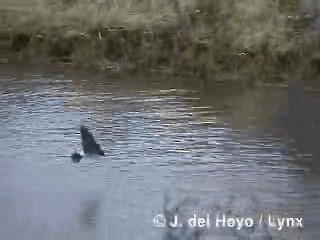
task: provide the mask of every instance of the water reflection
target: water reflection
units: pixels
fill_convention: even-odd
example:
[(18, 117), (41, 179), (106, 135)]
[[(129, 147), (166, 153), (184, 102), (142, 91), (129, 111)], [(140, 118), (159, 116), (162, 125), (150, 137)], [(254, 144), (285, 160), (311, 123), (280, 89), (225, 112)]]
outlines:
[[(0, 134), (1, 184), (1, 210), (6, 208), (7, 214), (13, 216), (8, 221), (1, 214), (0, 222), (11, 229), (19, 225), (16, 231), (5, 231), (7, 239), (20, 239), (14, 234), (21, 234), (26, 239), (175, 239), (172, 232), (153, 227), (152, 220), (154, 212), (163, 211), (164, 193), (173, 202), (187, 201), (179, 206), (179, 211), (185, 214), (199, 209), (215, 212), (234, 213), (240, 211), (255, 215), (265, 212), (281, 209), (301, 210), (303, 201), (303, 174), (306, 168), (293, 162), (296, 156), (286, 153), (286, 147), (280, 135), (274, 134), (273, 126), (282, 110), (286, 97), (283, 89), (250, 89), (242, 91), (219, 89), (205, 95), (181, 80), (141, 79), (134, 81), (130, 79), (106, 79), (102, 77), (87, 79), (67, 75), (51, 77), (30, 74), (13, 80), (5, 76), (0, 86), (1, 96), (0, 123), (2, 127)], [(107, 159), (89, 158), (77, 164), (72, 164), (70, 157), (75, 145), (80, 144), (78, 129), (81, 120), (93, 131), (106, 151)], [(232, 230), (211, 229), (201, 234), (208, 237), (221, 236), (246, 236), (252, 234), (252, 229), (240, 233)], [(189, 239), (196, 239), (200, 233), (188, 229)], [(226, 104), (234, 107), (226, 111)]]

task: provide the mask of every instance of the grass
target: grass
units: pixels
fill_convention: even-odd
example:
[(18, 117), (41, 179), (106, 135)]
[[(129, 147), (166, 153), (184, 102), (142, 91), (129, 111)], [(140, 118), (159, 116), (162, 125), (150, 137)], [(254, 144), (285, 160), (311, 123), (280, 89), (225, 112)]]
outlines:
[[(6, 27), (17, 33), (23, 32), (31, 36), (32, 42), (33, 54), (37, 53), (40, 48), (50, 55), (59, 59), (67, 59), (80, 65), (88, 66), (93, 65), (119, 71), (159, 71), (182, 75), (192, 75), (208, 81), (215, 80), (221, 76), (226, 76), (223, 81), (241, 81), (238, 79), (268, 79), (272, 76), (284, 74), (291, 71), (301, 62), (297, 60), (297, 45), (295, 40), (292, 36), (292, 28), (288, 22), (288, 15), (291, 10), (286, 6), (287, 1), (281, 1), (282, 5), (273, 4), (269, 1), (257, 0), (244, 0), (240, 1), (232, 0), (217, 1), (207, 0), (165, 0), (161, 1), (155, 0), (37, 0), (32, 10), (17, 17), (11, 16), (15, 21), (8, 19)], [(231, 74), (237, 78), (230, 78)], [(287, 12), (281, 9), (289, 9)]]

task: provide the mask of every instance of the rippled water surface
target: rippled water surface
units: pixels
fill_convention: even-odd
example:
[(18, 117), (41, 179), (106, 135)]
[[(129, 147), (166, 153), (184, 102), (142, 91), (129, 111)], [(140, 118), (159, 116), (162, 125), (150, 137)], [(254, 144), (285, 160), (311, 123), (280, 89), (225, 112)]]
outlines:
[[(19, 75), (10, 70), (0, 74), (0, 205), (0, 230), (5, 239), (159, 239), (188, 239), (170, 237), (167, 229), (153, 227), (153, 217), (176, 205), (185, 212), (200, 211), (208, 213), (228, 213), (241, 210), (243, 217), (279, 210), (302, 210), (304, 185), (303, 174), (309, 170), (301, 164), (297, 164), (296, 157), (290, 153), (282, 137), (272, 130), (284, 100), (284, 89), (274, 89), (262, 88), (244, 91), (218, 90), (206, 93), (179, 80), (157, 79), (109, 79), (105, 77), (76, 76), (68, 74), (36, 74), (32, 71)], [(106, 157), (86, 158), (78, 164), (72, 164), (70, 154), (80, 146), (79, 123), (84, 122), (93, 132), (97, 140), (106, 152)], [(203, 234), (203, 239), (214, 239), (218, 236), (237, 236), (241, 234), (227, 229), (208, 229)], [(299, 231), (295, 236), (299, 239)]]

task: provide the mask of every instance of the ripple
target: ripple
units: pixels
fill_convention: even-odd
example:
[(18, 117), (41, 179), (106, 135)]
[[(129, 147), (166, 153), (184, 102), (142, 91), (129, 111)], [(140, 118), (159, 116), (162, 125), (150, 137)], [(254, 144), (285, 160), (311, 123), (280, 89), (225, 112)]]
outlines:
[[(253, 195), (264, 208), (275, 208), (290, 202), (299, 202), (301, 197), (302, 177), (306, 169), (289, 162), (289, 157), (283, 155), (281, 151), (285, 146), (280, 139), (255, 128), (236, 129), (226, 126), (223, 114), (207, 103), (201, 104), (198, 92), (174, 87), (165, 89), (150, 83), (153, 90), (147, 91), (136, 88), (128, 89), (116, 81), (93, 83), (87, 80), (75, 81), (60, 76), (56, 78), (45, 78), (40, 75), (34, 75), (23, 81), (13, 80), (12, 84), (8, 81), (0, 93), (0, 101), (3, 106), (0, 110), (0, 121), (2, 128), (0, 135), (0, 160), (9, 164), (12, 175), (3, 175), (6, 183), (11, 183), (10, 188), (1, 185), (13, 199), (20, 199), (23, 194), (20, 190), (24, 189), (26, 203), (20, 203), (28, 210), (27, 201), (38, 203), (41, 199), (46, 200), (48, 194), (61, 193), (62, 202), (67, 202), (81, 194), (89, 196), (96, 191), (106, 196), (100, 210), (101, 214), (105, 213), (109, 216), (142, 216), (149, 220), (148, 214), (161, 206), (163, 194), (168, 189), (173, 192), (173, 197), (197, 198), (203, 208), (214, 205), (223, 205), (226, 199), (231, 195), (240, 202), (238, 206), (244, 202), (254, 207), (259, 207), (252, 199)], [(70, 157), (72, 150), (80, 145), (79, 125), (84, 120), (88, 123), (99, 143), (107, 151), (107, 157), (99, 159), (86, 158), (78, 164), (72, 164)], [(63, 220), (70, 208), (60, 210), (59, 206), (52, 203), (48, 207), (58, 211)], [(136, 223), (142, 228), (150, 225), (143, 219)], [(124, 217), (122, 226), (130, 226), (129, 218)], [(38, 225), (41, 220), (40, 214), (32, 220)], [(38, 207), (34, 211), (44, 212), (46, 207)], [(147, 230), (144, 239), (152, 239)], [(128, 228), (124, 227), (124, 234), (130, 235)], [(72, 221), (67, 224), (74, 226), (76, 221)], [(21, 212), (19, 217), (24, 217)]]

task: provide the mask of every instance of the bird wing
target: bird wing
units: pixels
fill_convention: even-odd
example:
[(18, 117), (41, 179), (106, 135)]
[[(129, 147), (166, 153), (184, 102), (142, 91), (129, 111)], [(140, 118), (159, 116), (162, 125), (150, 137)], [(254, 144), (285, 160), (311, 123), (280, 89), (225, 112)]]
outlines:
[(88, 128), (82, 125), (80, 127), (81, 138), (82, 140), (82, 147), (85, 154), (93, 154), (104, 155), (103, 151), (102, 151), (100, 146), (95, 140), (92, 133), (90, 132)]

